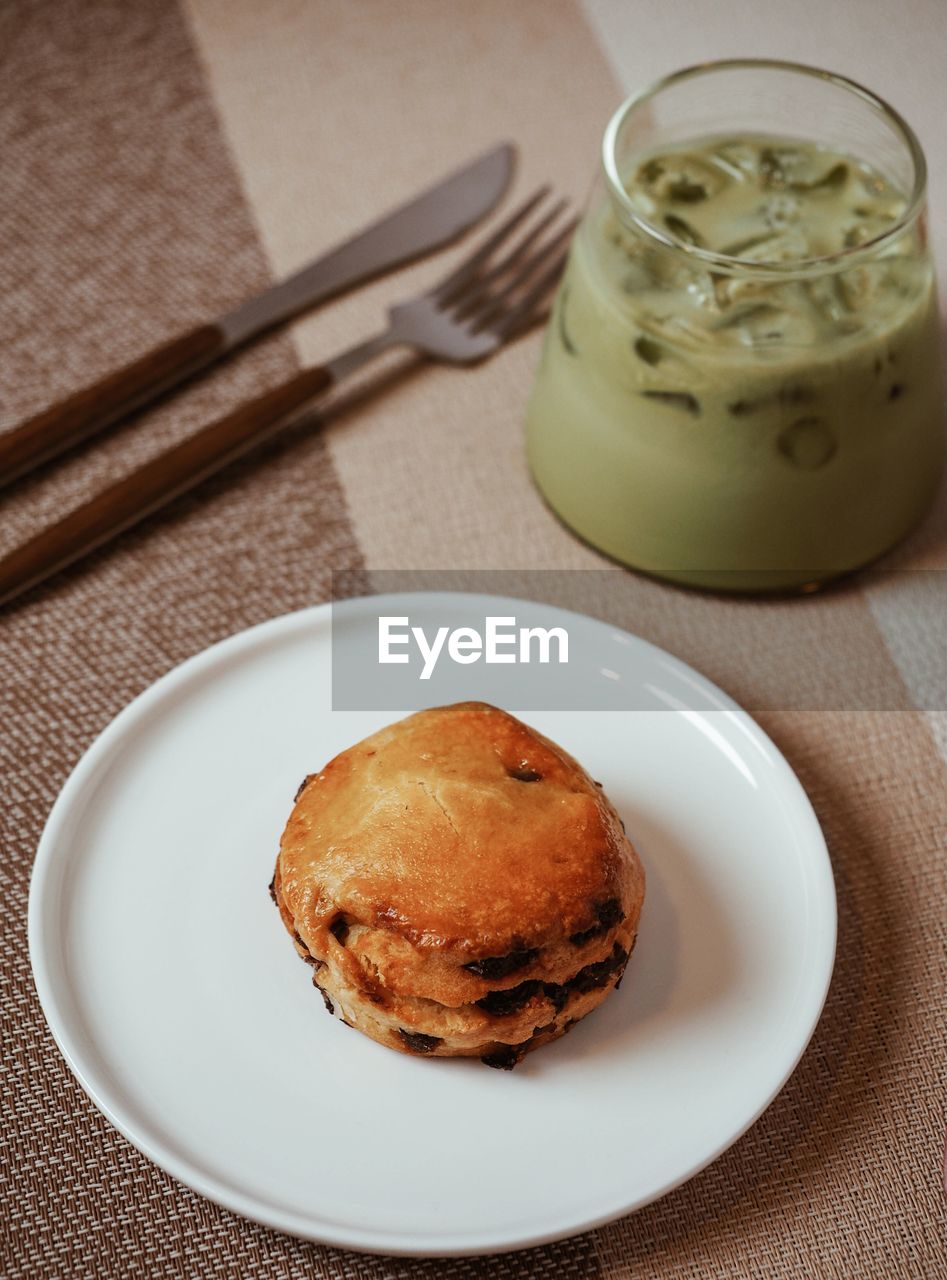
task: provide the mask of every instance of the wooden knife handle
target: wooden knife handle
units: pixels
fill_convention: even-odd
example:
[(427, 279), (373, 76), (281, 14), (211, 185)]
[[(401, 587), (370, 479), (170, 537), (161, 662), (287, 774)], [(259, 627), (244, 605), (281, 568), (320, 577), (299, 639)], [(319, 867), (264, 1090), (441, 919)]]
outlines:
[(40, 464), (95, 434), (128, 413), (212, 362), (224, 351), (225, 335), (217, 325), (206, 324), (164, 344), (0, 435), (0, 487), (5, 486)]
[(192, 487), (282, 428), (288, 415), (331, 385), (333, 378), (326, 368), (317, 367), (305, 370), (286, 383), (241, 406), (156, 457), (100, 493), (0, 560), (0, 605), (98, 547)]

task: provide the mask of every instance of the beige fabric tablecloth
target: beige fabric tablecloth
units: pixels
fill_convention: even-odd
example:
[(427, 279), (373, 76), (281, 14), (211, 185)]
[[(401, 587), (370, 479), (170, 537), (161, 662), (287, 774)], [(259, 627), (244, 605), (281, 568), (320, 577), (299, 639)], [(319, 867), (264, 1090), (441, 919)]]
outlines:
[[(433, 368), (242, 463), (0, 617), (0, 695), (2, 702), (3, 1045), (0, 1272), (4, 1277), (163, 1276), (331, 1277), (472, 1276), (655, 1277), (933, 1277), (947, 1274), (940, 1172), (943, 1108), (945, 730), (935, 662), (944, 638), (931, 587), (946, 560), (943, 508), (899, 555), (898, 564), (931, 571), (866, 580), (812, 601), (745, 603), (692, 596), (616, 571), (600, 610), (692, 661), (758, 713), (806, 785), (829, 839), (840, 897), (838, 967), (823, 1020), (792, 1082), (749, 1133), (701, 1176), (640, 1214), (558, 1245), (496, 1259), (405, 1261), (366, 1258), (300, 1242), (245, 1222), (190, 1193), (145, 1160), (99, 1116), (68, 1073), (41, 1018), (30, 974), (24, 933), (30, 863), (50, 804), (83, 749), (129, 699), (182, 659), (248, 624), (327, 598), (330, 571), (393, 568), (602, 568), (602, 562), (555, 523), (528, 482), (520, 424), (539, 339), (532, 337), (471, 373)], [(0, 8), (1, 409), (6, 426), (183, 327), (223, 309), (481, 148), (510, 135), (523, 151), (518, 189), (548, 178), (581, 201), (618, 87), (572, 0), (533, 3), (346, 0), (167, 0), (35, 0)], [(382, 304), (432, 273), (424, 263), (342, 301), (242, 355), (237, 361), (4, 499), (3, 547), (217, 412), (373, 328)], [(769, 688), (767, 671), (792, 674)]]

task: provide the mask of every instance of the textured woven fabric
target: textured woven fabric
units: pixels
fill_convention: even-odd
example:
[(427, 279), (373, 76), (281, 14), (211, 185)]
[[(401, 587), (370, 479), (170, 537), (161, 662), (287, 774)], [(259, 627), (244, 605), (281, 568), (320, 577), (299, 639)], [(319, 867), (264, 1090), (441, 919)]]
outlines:
[[(71, 766), (128, 699), (182, 659), (251, 623), (327, 598), (330, 570), (350, 569), (355, 591), (368, 567), (601, 568), (601, 561), (558, 526), (529, 485), (519, 424), (539, 339), (531, 338), (479, 370), (407, 376), (318, 431), (313, 423), (220, 477), (0, 617), (0, 767), (2, 771), (3, 1039), (0, 1276), (13, 1278), (242, 1276), (377, 1280), (401, 1277), (833, 1277), (936, 1277), (947, 1273), (942, 1193), (945, 767), (923, 706), (945, 706), (922, 651), (937, 643), (938, 611), (912, 610), (918, 587), (894, 579), (805, 601), (754, 603), (699, 598), (618, 572), (605, 592), (591, 574), (583, 607), (664, 643), (754, 708), (803, 780), (829, 839), (840, 901), (839, 961), (823, 1020), (788, 1088), (741, 1141), (700, 1176), (639, 1214), (567, 1242), (502, 1258), (438, 1261), (372, 1259), (304, 1243), (243, 1221), (194, 1195), (146, 1161), (100, 1117), (69, 1074), (40, 1015), (24, 937), (29, 870), (43, 821)], [(188, 0), (187, 13), (162, 0), (50, 0), (0, 9), (1, 218), (5, 287), (0, 303), (3, 423), (11, 423), (159, 340), (227, 306), (482, 146), (513, 133), (524, 152), (521, 188), (548, 176), (581, 199), (602, 124), (617, 94), (598, 49), (570, 0), (539, 4), (404, 2), (332, 0)], [(2, 546), (221, 410), (372, 328), (393, 287), (382, 281), (244, 354), (229, 366), (5, 498)], [(841, 638), (871, 696), (855, 711), (823, 660), (827, 637)], [(945, 564), (943, 516), (902, 553), (908, 563)], [(791, 672), (797, 701), (765, 677), (768, 667)], [(422, 263), (398, 287), (432, 276)]]

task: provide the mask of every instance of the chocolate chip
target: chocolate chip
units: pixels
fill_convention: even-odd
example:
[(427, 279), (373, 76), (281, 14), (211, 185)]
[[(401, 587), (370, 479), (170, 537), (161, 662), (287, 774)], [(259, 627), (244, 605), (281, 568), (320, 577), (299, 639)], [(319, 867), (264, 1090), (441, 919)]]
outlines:
[(334, 1006), (332, 1001), (326, 991), (318, 983), (314, 973), (312, 981), (314, 985), (321, 995), (326, 1009), (330, 1015), (334, 1015)]
[(610, 956), (601, 961), (586, 966), (566, 984), (571, 992), (587, 993), (606, 985), (614, 974), (623, 972), (629, 954), (616, 942)]
[(579, 946), (583, 945), (594, 937), (606, 932), (622, 920), (623, 914), (620, 900), (616, 897), (597, 902), (594, 906), (597, 922), (589, 928), (570, 935), (569, 940), (573, 945)]
[[(637, 934), (632, 938), (628, 952), (628, 958), (634, 950), (638, 939)], [(624, 968), (623, 966), (618, 978), (615, 983), (615, 989), (619, 990), (624, 974)]]
[(415, 1032), (411, 1032), (403, 1028), (399, 1028), (398, 1033), (403, 1043), (410, 1051), (421, 1054), (429, 1054), (442, 1043), (442, 1038)]
[(268, 886), (269, 895), (273, 903), (278, 906), (275, 885), (276, 874), (274, 873)]
[(481, 1062), (488, 1067), (504, 1070), (512, 1070), (524, 1056), (527, 1041), (516, 1045), (501, 1045), (486, 1055), (481, 1056)]
[(619, 923), (623, 918), (623, 912), (620, 899), (616, 898), (611, 898), (603, 901), (597, 905), (596, 909), (599, 921), (606, 927), (611, 927)]
[(315, 775), (307, 775), (299, 785), (294, 796), (294, 804), (298, 801), (303, 792), (310, 781)]
[(340, 945), (344, 946), (347, 940), (350, 928), (349, 922), (343, 915), (339, 915), (330, 926), (329, 931), (336, 939)]
[(553, 1005), (557, 1013), (561, 1011), (567, 1002), (569, 995), (568, 984), (545, 983), (544, 986), (544, 993)]
[(309, 950), (307, 945), (298, 932), (294, 930), (293, 937), (296, 943), (305, 953), (301, 958), (308, 964), (317, 970), (323, 967), (324, 962), (313, 956)]
[(469, 962), (462, 967), (479, 977), (490, 980), (499, 980), (530, 964), (538, 956), (538, 951), (534, 949), (512, 951), (504, 956), (490, 957)]
[(516, 1013), (537, 995), (542, 994), (551, 1002), (557, 1012), (561, 1011), (573, 993), (587, 993), (606, 985), (614, 974), (623, 970), (629, 954), (617, 942), (607, 958), (584, 967), (564, 984), (527, 980), (508, 990), (491, 992), (474, 1003), (492, 1016), (505, 1017)]
[(573, 993), (584, 994), (605, 986), (616, 971), (622, 973), (629, 955), (616, 942), (610, 955), (603, 960), (588, 965), (583, 968), (564, 984), (544, 983), (544, 992), (553, 1004), (558, 1013), (562, 1010)]
[(521, 782), (527, 783), (536, 782), (542, 779), (542, 773), (525, 767), (507, 771), (511, 777)]
[(544, 984), (536, 980), (528, 980), (510, 989), (491, 992), (474, 1003), (492, 1016), (503, 1017), (517, 1012), (544, 989)]

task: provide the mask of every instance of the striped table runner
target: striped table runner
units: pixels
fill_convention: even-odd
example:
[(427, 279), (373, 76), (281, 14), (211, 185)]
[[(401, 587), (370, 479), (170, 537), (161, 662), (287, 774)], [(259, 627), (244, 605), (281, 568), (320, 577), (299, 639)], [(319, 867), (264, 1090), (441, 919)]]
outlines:
[[(924, 1277), (947, 1274), (938, 1173), (943, 1130), (945, 704), (936, 661), (945, 632), (936, 589), (947, 542), (943, 517), (931, 521), (898, 558), (903, 570), (809, 601), (743, 603), (677, 592), (618, 570), (589, 576), (587, 607), (666, 645), (756, 710), (807, 786), (830, 842), (841, 908), (838, 967), (824, 1018), (792, 1082), (748, 1135), (702, 1175), (641, 1213), (570, 1241), (506, 1258), (418, 1262), (366, 1258), (297, 1241), (238, 1219), (177, 1185), (130, 1147), (93, 1109), (64, 1066), (38, 1010), (25, 947), (26, 900), (32, 855), (50, 804), (82, 750), (128, 700), (181, 660), (244, 626), (328, 598), (331, 571), (346, 570), (355, 590), (383, 568), (603, 570), (603, 562), (558, 526), (529, 484), (520, 423), (540, 338), (536, 334), (474, 372), (435, 368), (397, 380), (384, 397), (341, 408), (238, 465), (0, 618), (3, 1044), (0, 1274), (11, 1279), (86, 1277), (506, 1277)], [(175, 332), (232, 304), (486, 146), (511, 135), (522, 149), (518, 191), (547, 178), (582, 202), (603, 126), (620, 93), (593, 33), (574, 0), (520, 3), (352, 0), (13, 0), (0, 11), (0, 239), (4, 277), (0, 305), (0, 410), (7, 425)], [(3, 547), (221, 411), (373, 329), (384, 303), (432, 276), (424, 263), (345, 299), (246, 352), (238, 360), (4, 499)]]

